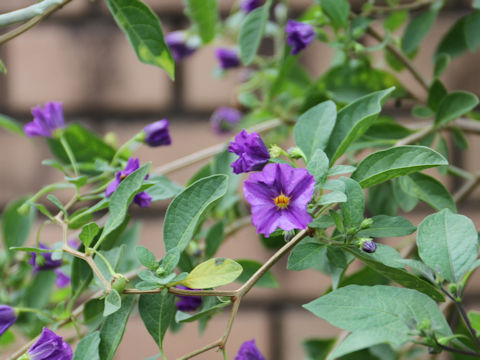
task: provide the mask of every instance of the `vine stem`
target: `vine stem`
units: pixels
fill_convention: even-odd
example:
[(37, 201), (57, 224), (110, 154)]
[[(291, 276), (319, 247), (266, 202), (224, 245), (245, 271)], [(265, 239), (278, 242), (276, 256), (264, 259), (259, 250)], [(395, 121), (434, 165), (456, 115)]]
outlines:
[(421, 0), (416, 2), (400, 4), (392, 7), (389, 6), (375, 5), (371, 8), (372, 11), (379, 12), (387, 12), (391, 11), (408, 10), (414, 10), (431, 4), (435, 2), (437, 0)]
[(75, 157), (63, 133), (60, 136), (60, 141), (69, 159), (73, 169), (73, 171), (76, 177), (78, 177), (79, 174), (77, 165)]
[(30, 19), (30, 20), (16, 28), (0, 36), (0, 45), (1, 45), (27, 31), (35, 26), (45, 18), (54, 12), (58, 10), (68, 3), (73, 0), (62, 0), (54, 5), (44, 10), (44, 12)]
[(38, 16), (42, 14), (52, 6), (60, 4), (63, 0), (44, 0), (38, 3), (18, 10), (13, 11), (0, 15), (0, 27), (5, 27), (16, 23), (23, 22), (29, 20), (34, 17)]

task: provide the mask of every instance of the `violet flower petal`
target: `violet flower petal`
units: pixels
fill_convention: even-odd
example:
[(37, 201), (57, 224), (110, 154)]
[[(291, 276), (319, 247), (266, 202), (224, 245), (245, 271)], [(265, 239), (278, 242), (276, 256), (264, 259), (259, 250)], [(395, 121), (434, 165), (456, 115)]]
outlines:
[(0, 336), (4, 334), (8, 328), (14, 324), (17, 318), (17, 317), (13, 308), (7, 305), (0, 305)]
[(242, 344), (235, 358), (235, 360), (265, 360), (265, 358), (261, 353), (257, 347), (253, 338), (252, 340), (246, 341)]

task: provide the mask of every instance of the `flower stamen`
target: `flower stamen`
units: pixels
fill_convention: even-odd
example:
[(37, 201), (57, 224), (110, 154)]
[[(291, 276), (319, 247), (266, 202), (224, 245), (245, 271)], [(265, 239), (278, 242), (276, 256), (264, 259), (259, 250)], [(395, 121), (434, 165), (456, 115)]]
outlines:
[(290, 200), (291, 199), (283, 194), (281, 194), (274, 199), (275, 204), (278, 208), (279, 209), (284, 209), (288, 207)]

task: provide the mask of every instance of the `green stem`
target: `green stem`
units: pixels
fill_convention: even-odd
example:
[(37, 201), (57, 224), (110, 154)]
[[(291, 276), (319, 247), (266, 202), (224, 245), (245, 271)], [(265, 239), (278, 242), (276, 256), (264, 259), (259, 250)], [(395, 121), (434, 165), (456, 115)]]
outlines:
[(51, 319), (52, 317), (51, 315), (41, 310), (33, 308), (23, 307), (14, 307), (15, 311), (19, 313), (25, 313), (29, 312), (30, 313), (34, 313), (39, 314)]
[(112, 159), (111, 164), (113, 166), (118, 158), (124, 150), (128, 149), (133, 144), (139, 141), (139, 134), (136, 134), (136, 135), (123, 144), (117, 151), (114, 155)]
[(78, 176), (79, 173), (75, 157), (68, 143), (65, 138), (64, 134), (61, 134), (60, 137), (60, 141), (68, 157), (73, 169), (75, 176)]
[(101, 258), (107, 267), (109, 272), (112, 276), (113, 277), (115, 277), (117, 274), (114, 270), (109, 262), (105, 257), (105, 256), (98, 251), (94, 249), (92, 249), (95, 254)]
[(226, 348), (224, 348), (226, 347), (222, 348), (222, 352), (223, 358), (224, 360), (228, 360), (226, 352)]

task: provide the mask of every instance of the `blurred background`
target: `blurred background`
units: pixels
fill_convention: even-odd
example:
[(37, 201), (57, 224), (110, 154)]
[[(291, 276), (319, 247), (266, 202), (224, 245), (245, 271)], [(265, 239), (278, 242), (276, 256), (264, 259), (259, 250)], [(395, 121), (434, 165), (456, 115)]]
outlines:
[[(67, 122), (78, 121), (103, 136), (111, 132), (117, 134), (117, 142), (121, 144), (152, 121), (167, 118), (171, 124), (172, 146), (153, 148), (141, 147), (137, 153), (142, 163), (151, 161), (154, 168), (213, 144), (226, 142), (229, 138), (215, 135), (208, 121), (212, 112), (219, 106), (235, 106), (235, 86), (242, 78), (242, 70), (233, 70), (220, 79), (214, 76), (216, 65), (214, 48), (218, 43), (201, 49), (176, 67), (176, 81), (172, 82), (162, 70), (140, 63), (102, 1), (74, 0), (69, 4), (36, 27), (0, 48), (0, 56), (9, 71), (7, 75), (0, 74), (0, 112), (24, 123), (31, 120), (30, 107), (50, 101), (62, 101)], [(331, 284), (328, 277), (312, 270), (297, 272), (286, 271), (286, 258), (272, 269), (280, 284), (280, 289), (254, 289), (243, 301), (227, 347), (229, 356), (233, 358), (242, 342), (254, 338), (267, 359), (280, 360), (303, 359), (302, 340), (307, 337), (327, 337), (337, 334), (338, 330), (302, 309), (301, 305), (318, 297)], [(0, 130), (0, 210), (14, 198), (35, 191), (61, 177), (50, 167), (40, 165), (43, 159), (51, 157), (42, 139), (25, 139)], [(198, 336), (196, 324), (187, 325), (179, 334), (168, 334), (164, 342), (167, 358), (175, 358), (215, 340), (222, 334), (228, 318), (228, 311), (213, 318), (203, 336)], [(452, 1), (440, 15), (434, 29), (428, 34), (414, 63), (429, 81), (433, 70), (432, 56), (439, 41), (453, 23), (469, 11), (471, 1)], [(442, 78), (448, 90), (462, 89), (480, 94), (480, 53), (455, 58)], [(158, 353), (158, 348), (145, 329), (138, 315), (134, 314), (116, 357), (120, 360), (143, 359)], [(147, 210), (133, 209), (133, 220), (142, 221), (140, 242), (151, 249), (159, 257), (163, 257), (162, 220), (168, 202), (159, 202)], [(248, 227), (234, 234), (221, 248), (218, 255), (237, 259), (248, 258), (264, 262), (273, 252), (264, 249), (252, 227)], [(160, 17), (165, 33), (188, 27), (181, 0), (145, 0)], [(302, 55), (302, 60), (315, 78), (326, 70), (332, 58), (333, 50), (324, 44), (315, 41)], [(480, 138), (469, 137), (470, 149), (462, 155), (451, 148), (451, 160), (468, 171), (479, 170)], [(459, 212), (469, 216), (480, 226), (480, 189), (461, 205)], [(466, 303), (470, 308), (480, 310), (480, 274), (473, 276), (467, 291)], [(386, 112), (406, 122), (415, 122), (410, 113), (409, 103), (399, 107), (388, 102)], [(1, 0), (0, 14), (35, 3), (27, 0)], [(401, 73), (400, 78), (406, 87), (423, 99), (426, 95), (408, 73)], [(183, 183), (203, 164), (199, 163), (171, 175), (173, 180)], [(311, 0), (290, 0), (291, 17), (295, 17), (311, 4)], [(47, 227), (42, 233), (42, 241), (47, 243), (59, 240), (56, 229)], [(409, 218), (416, 225), (432, 210), (420, 207)], [(234, 0), (220, 0), (222, 14), (228, 14)], [(221, 359), (221, 353), (208, 352), (197, 359)], [(380, 53), (375, 66), (388, 68)], [(452, 192), (462, 184), (454, 181), (447, 184)], [(350, 1), (357, 9), (364, 1)]]

